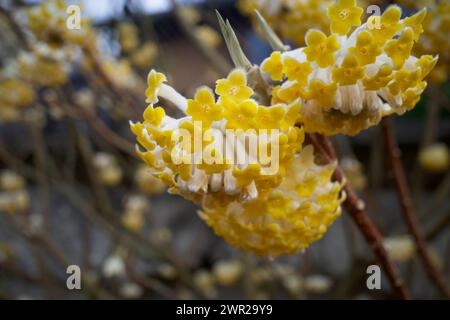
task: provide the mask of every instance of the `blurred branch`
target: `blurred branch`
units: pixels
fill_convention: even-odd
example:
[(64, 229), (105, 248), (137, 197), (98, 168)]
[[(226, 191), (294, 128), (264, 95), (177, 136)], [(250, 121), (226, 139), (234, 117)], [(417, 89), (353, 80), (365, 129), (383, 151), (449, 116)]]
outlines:
[[(429, 94), (428, 101), (425, 108), (425, 124), (422, 132), (422, 138), (419, 147), (419, 151), (423, 150), (424, 148), (433, 143), (436, 139), (438, 131), (439, 125), (439, 115), (440, 107), (442, 100), (440, 91), (438, 85), (430, 85), (427, 91)], [(417, 200), (416, 201), (416, 205), (421, 202), (419, 196), (422, 190), (424, 177), (422, 168), (417, 157), (415, 164), (413, 179), (412, 184), (413, 194)]]
[(419, 218), (421, 221), (426, 217), (428, 217), (444, 204), (449, 197), (450, 191), (450, 170), (446, 175), (441, 183), (437, 188), (434, 194), (427, 207), (419, 212)]
[(413, 204), (404, 169), (401, 160), (400, 150), (396, 138), (391, 118), (385, 118), (382, 122), (383, 133), (386, 149), (394, 175), (397, 193), (401, 208), (402, 215), (410, 233), (413, 237), (417, 246), (418, 252), (429, 279), (434, 283), (441, 293), (441, 294), (450, 299), (450, 292), (446, 286), (444, 279), (433, 263), (430, 255), (428, 251), (425, 239), (420, 228)]
[(93, 53), (91, 49), (86, 46), (82, 47), (83, 52), (88, 60), (92, 65), (96, 75), (101, 79), (103, 83), (123, 105), (125, 107), (129, 107), (132, 111), (137, 120), (140, 118), (142, 113), (141, 107), (137, 104), (133, 97), (116, 86), (113, 80), (107, 75), (102, 66), (97, 56)]
[(182, 31), (185, 35), (195, 46), (202, 55), (209, 63), (210, 66), (215, 69), (220, 76), (224, 76), (228, 74), (232, 67), (218, 51), (211, 48), (198, 38), (194, 31), (193, 26), (188, 23), (184, 18), (181, 12), (181, 7), (175, 2), (177, 1), (172, 0), (172, 4), (174, 8), (174, 14), (178, 24)]
[(11, 28), (16, 35), (21, 45), (22, 46), (23, 46), (25, 50), (31, 50), (31, 48), (26, 35), (13, 16), (13, 14), (10, 10), (5, 7), (1, 5), (0, 6), (0, 14), (3, 14), (7, 20)]
[(49, 225), (50, 192), (48, 179), (47, 172), (48, 172), (46, 163), (47, 153), (44, 134), (42, 125), (39, 123), (31, 123), (30, 126), (31, 137), (33, 141), (34, 153), (34, 162), (35, 170), (37, 177), (36, 177), (39, 184), (39, 203), (41, 212), (44, 218), (44, 227), (47, 229)]
[[(345, 176), (343, 171), (338, 164), (333, 175), (335, 181), (344, 184), (344, 190), (346, 194), (346, 199), (344, 203), (347, 212), (367, 241), (387, 275), (392, 287), (399, 298), (405, 299), (409, 299), (410, 295), (403, 282), (398, 269), (389, 256), (384, 246), (382, 235), (364, 210), (364, 203), (359, 198), (352, 188), (349, 183), (345, 181)], [(309, 135), (314, 145), (329, 163), (336, 161), (337, 157), (334, 148), (331, 143), (327, 138), (320, 135)]]
[(77, 108), (79, 112), (89, 123), (96, 132), (103, 138), (112, 145), (124, 152), (134, 157), (136, 156), (135, 150), (132, 143), (122, 137), (118, 135), (107, 126), (102, 120), (97, 117), (93, 111), (87, 110), (81, 106), (79, 106), (76, 102), (72, 88), (68, 87), (63, 88), (64, 96), (69, 104)]
[(162, 297), (169, 299), (176, 299), (176, 294), (168, 287), (158, 280), (147, 277), (140, 274), (135, 270), (133, 265), (134, 257), (130, 254), (128, 254), (125, 260), (125, 269), (127, 274), (130, 279), (138, 284), (143, 287), (151, 291), (158, 293)]

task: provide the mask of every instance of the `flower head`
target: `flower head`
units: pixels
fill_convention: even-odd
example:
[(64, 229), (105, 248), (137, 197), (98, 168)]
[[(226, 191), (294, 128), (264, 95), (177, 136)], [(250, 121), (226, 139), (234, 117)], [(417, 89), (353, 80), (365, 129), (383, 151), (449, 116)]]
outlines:
[[(281, 54), (281, 64), (272, 64), (271, 73), (282, 79), (281, 83), (275, 82), (272, 97), (273, 102), (289, 104), (298, 99), (302, 102), (300, 121), (307, 132), (317, 132), (328, 135), (343, 134), (353, 135), (371, 126), (378, 124), (382, 117), (395, 113), (401, 114), (415, 106), (426, 86), (424, 79), (435, 67), (438, 58), (429, 55), (413, 56), (411, 52), (421, 32), (420, 25), (425, 13), (421, 12), (410, 18), (401, 19), (401, 9), (397, 6), (390, 6), (380, 17), (372, 17), (360, 26), (359, 15), (355, 0), (336, 1), (329, 9), (332, 33), (328, 36), (318, 30), (309, 30), (305, 36), (306, 46), (289, 51), (275, 54)], [(359, 27), (347, 35), (352, 26)]]
[[(331, 176), (334, 170), (334, 164), (321, 166), (314, 163), (313, 149), (310, 145), (304, 149), (291, 164), (288, 169), (291, 174), (284, 179), (282, 183), (263, 198), (246, 202), (233, 201), (224, 203), (211, 196), (205, 196), (200, 217), (230, 244), (259, 256), (273, 257), (283, 254), (293, 254), (308, 247), (311, 243), (321, 238), (328, 228), (341, 213), (340, 204), (344, 198), (340, 195), (341, 185), (331, 182)], [(258, 170), (256, 165), (240, 174), (244, 177), (255, 175)]]
[[(196, 93), (194, 99), (186, 99), (168, 85), (161, 82), (167, 77), (154, 71), (150, 71), (148, 88), (146, 94), (154, 94), (153, 101), (157, 100), (160, 95), (172, 102), (187, 114), (178, 120), (169, 116), (159, 107), (155, 108), (151, 103), (144, 113), (144, 121), (140, 123), (132, 123), (131, 128), (143, 150), (138, 149), (138, 154), (149, 167), (153, 175), (165, 181), (171, 188), (171, 192), (178, 193), (196, 202), (200, 202), (204, 195), (211, 194), (220, 199), (254, 199), (279, 184), (286, 173), (285, 167), (294, 159), (295, 153), (299, 151), (303, 142), (303, 133), (301, 129), (294, 127), (298, 117), (299, 102), (269, 106), (263, 106), (249, 96), (254, 92), (247, 84), (247, 75), (243, 70), (238, 69), (231, 72), (227, 78), (218, 80), (215, 90), (217, 98), (211, 89), (202, 86)], [(279, 168), (273, 167), (272, 154), (278, 157)], [(266, 158), (262, 158), (263, 150), (267, 150)], [(259, 169), (253, 170), (256, 165)]]

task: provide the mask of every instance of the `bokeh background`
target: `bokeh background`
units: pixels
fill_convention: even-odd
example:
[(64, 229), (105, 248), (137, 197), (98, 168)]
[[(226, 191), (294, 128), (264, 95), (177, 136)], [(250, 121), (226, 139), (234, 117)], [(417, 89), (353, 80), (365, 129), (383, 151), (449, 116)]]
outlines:
[[(59, 12), (52, 12), (49, 18), (66, 15), (65, 8), (70, 4), (81, 4), (82, 22), (81, 35), (73, 39), (58, 32), (37, 37), (46, 19), (32, 19), (26, 12), (41, 5), (40, 1), (10, 1), (0, 0), (0, 298), (13, 299), (227, 299), (386, 299), (391, 297), (389, 283), (383, 278), (381, 290), (368, 290), (366, 268), (375, 262), (371, 250), (345, 213), (334, 224), (322, 239), (301, 254), (273, 259), (257, 258), (233, 248), (218, 237), (197, 216), (197, 207), (179, 197), (168, 194), (162, 184), (150, 176), (133, 153), (134, 138), (129, 129), (128, 120), (137, 120), (145, 107), (146, 74), (152, 68), (162, 71), (170, 77), (171, 84), (188, 97), (201, 85), (212, 85), (233, 68), (216, 19), (216, 9), (231, 22), (245, 52), (253, 63), (259, 63), (272, 52), (255, 28), (251, 10), (256, 4), (276, 30), (291, 44), (302, 42), (301, 29), (288, 32), (285, 20), (271, 7), (282, 1), (185, 0), (126, 0), (66, 1)], [(431, 9), (430, 24), (442, 23), (442, 34), (426, 31), (420, 51), (440, 55), (441, 62), (419, 104), (414, 110), (395, 120), (395, 126), (416, 209), (435, 265), (450, 283), (450, 189), (449, 153), (450, 133), (448, 65), (450, 10), (448, 1), (424, 1)], [(355, 137), (333, 137), (340, 160), (349, 180), (364, 200), (368, 213), (382, 231), (389, 254), (398, 265), (415, 298), (442, 298), (427, 278), (401, 216), (380, 129), (376, 126)], [(66, 267), (77, 264), (82, 270), (82, 290), (68, 290), (66, 286)], [(423, 7), (418, 1), (398, 1), (407, 14)], [(300, 19), (306, 28), (317, 27), (320, 21)], [(374, 1), (383, 8), (396, 1)], [(57, 54), (49, 54), (48, 47), (57, 48)]]

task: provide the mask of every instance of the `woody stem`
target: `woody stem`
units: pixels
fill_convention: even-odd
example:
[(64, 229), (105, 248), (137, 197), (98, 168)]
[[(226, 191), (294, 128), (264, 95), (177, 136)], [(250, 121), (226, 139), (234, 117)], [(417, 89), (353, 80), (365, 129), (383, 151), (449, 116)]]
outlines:
[[(358, 196), (349, 183), (345, 181), (345, 176), (342, 169), (338, 164), (333, 175), (334, 180), (341, 183), (345, 183), (344, 190), (346, 194), (346, 198), (344, 205), (348, 214), (363, 235), (384, 270), (397, 297), (403, 299), (411, 299), (409, 292), (405, 286), (397, 267), (388, 255), (383, 243), (383, 238), (379, 230), (364, 210), (364, 203)], [(311, 140), (316, 148), (321, 152), (328, 162), (333, 162), (337, 160), (336, 153), (331, 143), (326, 137), (319, 135), (310, 135)]]

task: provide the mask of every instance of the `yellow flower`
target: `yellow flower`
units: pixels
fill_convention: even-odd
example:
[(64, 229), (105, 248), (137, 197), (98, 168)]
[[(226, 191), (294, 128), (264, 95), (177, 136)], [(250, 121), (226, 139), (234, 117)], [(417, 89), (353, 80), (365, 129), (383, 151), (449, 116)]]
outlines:
[(282, 122), (281, 127), (283, 130), (287, 130), (290, 127), (295, 126), (300, 117), (300, 113), (301, 103), (299, 99), (298, 99), (291, 105), (289, 107)]
[(397, 40), (391, 40), (387, 42), (384, 49), (387, 55), (393, 60), (394, 64), (397, 69), (402, 67), (407, 58), (410, 56), (411, 52), (414, 42), (414, 34), (411, 28), (407, 28), (400, 36)]
[(421, 34), (424, 30), (422, 24), (424, 21), (427, 14), (427, 10), (428, 9), (424, 8), (414, 15), (409, 17), (407, 17), (403, 20), (404, 26), (412, 28), (412, 29), (414, 33), (414, 41), (418, 41)]
[(161, 122), (165, 115), (165, 113), (164, 109), (160, 107), (154, 108), (153, 105), (149, 105), (144, 112), (143, 116), (144, 118), (144, 124), (150, 124), (156, 126), (160, 126)]
[(251, 100), (246, 100), (240, 103), (237, 103), (230, 99), (225, 99), (222, 101), (222, 105), (224, 108), (224, 114), (227, 121), (226, 129), (241, 129), (245, 130), (255, 127), (255, 117), (258, 112), (258, 105), (255, 101)]
[(32, 103), (35, 98), (35, 93), (32, 87), (27, 83), (16, 78), (10, 78), (0, 82), (0, 108), (5, 107), (17, 108), (21, 108), (26, 106)]
[(301, 86), (298, 82), (290, 82), (288, 86), (281, 86), (275, 90), (275, 88), (274, 87), (273, 98), (273, 103), (279, 102), (281, 102), (276, 100), (280, 100), (284, 103), (288, 103), (292, 101), (296, 100), (299, 98), (306, 98), (306, 92), (305, 87)]
[(310, 30), (306, 36), (306, 40), (307, 46), (304, 50), (305, 55), (306, 54), (308, 61), (312, 62), (315, 61), (319, 67), (324, 68), (328, 67), (334, 64), (334, 53), (338, 50), (340, 46), (335, 35), (334, 34), (328, 37), (322, 32), (318, 30)]
[(139, 39), (138, 30), (137, 26), (130, 22), (121, 22), (118, 26), (119, 39), (121, 47), (121, 50), (125, 52), (125, 53), (129, 53), (136, 49), (139, 45)]
[(438, 61), (438, 57), (434, 57), (430, 55), (424, 55), (419, 58), (419, 59), (416, 63), (416, 64), (421, 70), (421, 79), (423, 79), (433, 70), (436, 65)]
[(420, 80), (421, 74), (421, 70), (419, 69), (412, 71), (408, 71), (403, 69), (398, 71), (394, 74), (393, 81), (388, 85), (390, 92), (394, 95), (396, 95), (407, 90), (408, 88), (412, 88), (416, 86)]
[[(401, 29), (400, 20), (402, 11), (401, 11), (400, 7), (394, 5), (388, 7), (380, 17), (375, 16), (371, 16), (368, 20), (367, 24), (370, 31), (374, 37), (375, 41), (379, 44), (384, 44), (387, 40), (392, 39), (397, 32)], [(379, 25), (377, 25), (377, 19), (379, 19)]]
[(217, 81), (216, 88), (216, 93), (221, 97), (228, 97), (233, 99), (238, 102), (240, 102), (248, 99), (252, 96), (253, 92), (251, 88), (247, 86), (247, 78), (244, 70), (236, 69), (230, 73), (226, 79), (221, 79)]
[(307, 92), (308, 99), (312, 99), (318, 102), (321, 106), (326, 107), (330, 107), (334, 104), (337, 88), (337, 84), (333, 82), (328, 84), (320, 80), (313, 79), (310, 84), (308, 94)]
[(194, 27), (194, 34), (198, 39), (199, 41), (203, 43), (207, 46), (211, 48), (217, 48), (221, 43), (222, 39), (220, 35), (216, 30), (211, 27), (207, 25), (200, 25), (202, 26), (198, 26)]
[(261, 176), (261, 165), (256, 163), (252, 163), (254, 164), (249, 164), (246, 168), (242, 169), (238, 169), (236, 166), (233, 170), (233, 175), (237, 180), (237, 185), (240, 187), (246, 186), (250, 184)]
[(349, 51), (355, 55), (361, 65), (365, 65), (370, 64), (375, 62), (376, 58), (382, 51), (379, 45), (376, 44), (372, 35), (367, 31), (363, 31), (358, 34), (356, 45), (356, 47), (349, 48)]
[(276, 106), (268, 107), (260, 106), (258, 109), (255, 121), (258, 128), (263, 129), (280, 129), (280, 124), (285, 114), (284, 108), (280, 106)]
[(142, 70), (147, 70), (152, 64), (156, 57), (158, 53), (158, 47), (155, 43), (151, 42), (145, 42), (138, 50), (134, 51), (131, 57), (131, 62), (138, 68)]
[(197, 165), (197, 169), (204, 170), (206, 174), (210, 175), (213, 174), (219, 174), (227, 170), (231, 167), (230, 161), (217, 154), (218, 153), (220, 152), (215, 149), (213, 149), (211, 153), (211, 157), (212, 157), (214, 161), (209, 161), (212, 163), (208, 163), (210, 162), (204, 160), (202, 163)]
[(388, 84), (392, 79), (393, 78), (392, 71), (392, 67), (386, 64), (385, 64), (380, 67), (380, 68), (377, 73), (370, 77), (366, 77), (363, 79), (363, 83), (365, 90), (369, 90), (374, 91), (378, 90), (388, 85)]
[(186, 113), (191, 116), (194, 121), (201, 121), (205, 127), (210, 126), (213, 121), (219, 121), (222, 117), (222, 108), (215, 103), (215, 98), (212, 90), (207, 87), (201, 87), (196, 93), (194, 100), (190, 99), (188, 101), (188, 105)]
[(283, 77), (283, 68), (282, 57), (281, 52), (277, 51), (276, 51), (271, 54), (271, 56), (264, 61), (261, 66), (263, 71), (269, 74), (270, 75), (272, 80), (277, 81), (281, 81)]
[(298, 81), (299, 85), (305, 86), (308, 80), (308, 76), (312, 73), (313, 69), (309, 62), (300, 62), (292, 58), (287, 57), (284, 61), (283, 69), (283, 73), (287, 76), (288, 80), (293, 81)]
[(420, 100), (421, 95), (422, 91), (414, 88), (412, 88), (406, 90), (402, 97), (403, 101), (402, 106), (402, 111), (405, 110), (409, 110), (413, 109)]
[(157, 103), (158, 101), (158, 92), (160, 87), (162, 83), (167, 82), (167, 79), (165, 75), (154, 70), (153, 71), (152, 69), (148, 75), (147, 82), (148, 86), (145, 92), (146, 98), (147, 96), (146, 102), (149, 103)]
[(442, 172), (446, 172), (450, 167), (450, 151), (448, 147), (445, 143), (435, 143), (425, 147), (425, 148), (420, 151), (419, 156), (419, 161), (421, 165), (424, 169), (428, 171), (437, 173)]
[(331, 31), (340, 35), (345, 35), (349, 32), (352, 27), (356, 27), (361, 25), (361, 17), (364, 10), (356, 5), (356, 0), (337, 0), (334, 4), (328, 7), (327, 14), (331, 21)]
[(336, 68), (332, 70), (332, 80), (342, 85), (351, 85), (355, 84), (358, 80), (363, 78), (364, 72), (364, 68), (360, 66), (356, 57), (352, 55), (347, 55), (344, 59), (340, 67)]

